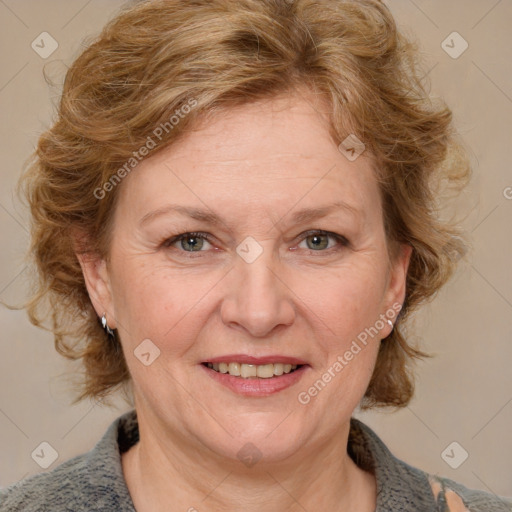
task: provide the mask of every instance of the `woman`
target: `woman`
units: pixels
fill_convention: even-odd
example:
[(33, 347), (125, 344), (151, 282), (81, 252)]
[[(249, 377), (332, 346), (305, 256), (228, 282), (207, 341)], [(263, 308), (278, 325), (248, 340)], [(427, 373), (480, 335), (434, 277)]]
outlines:
[(388, 9), (378, 1), (154, 0), (133, 4), (107, 25), (99, 39), (88, 47), (67, 72), (57, 123), (39, 140), (36, 158), (24, 180), (33, 215), (33, 249), (40, 276), (39, 288), (28, 307), (33, 323), (40, 323), (42, 301), (50, 300), (57, 347), (67, 357), (84, 360), (85, 380), (79, 398), (102, 397), (121, 385), (134, 400), (135, 410), (117, 419), (93, 451), (2, 491), (0, 510), (277, 511), (512, 510), (511, 501), (424, 473), (393, 457), (374, 432), (351, 416), (356, 407), (405, 406), (414, 392), (408, 363), (423, 354), (407, 344), (400, 327), (414, 309), (429, 298), (448, 280), (461, 247), (456, 228), (440, 221), (435, 214), (433, 191), (439, 180), (463, 182), (468, 168), (453, 136), (449, 108), (431, 101), (415, 75), (413, 47), (398, 33)]

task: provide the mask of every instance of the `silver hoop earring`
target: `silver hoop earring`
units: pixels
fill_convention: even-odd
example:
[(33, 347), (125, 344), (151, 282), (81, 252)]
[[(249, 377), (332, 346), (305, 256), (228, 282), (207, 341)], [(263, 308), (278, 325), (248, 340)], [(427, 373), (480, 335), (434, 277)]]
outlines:
[(111, 336), (115, 335), (114, 334), (114, 331), (109, 327), (107, 322), (106, 313), (104, 312), (101, 319), (101, 323), (104, 330), (106, 330), (107, 334)]

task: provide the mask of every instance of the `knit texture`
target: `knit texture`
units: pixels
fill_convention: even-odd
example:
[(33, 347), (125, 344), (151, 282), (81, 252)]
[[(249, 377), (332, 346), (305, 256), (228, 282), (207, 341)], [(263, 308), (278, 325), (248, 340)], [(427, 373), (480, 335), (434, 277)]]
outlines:
[[(123, 476), (121, 461), (121, 454), (139, 441), (139, 435), (136, 412), (131, 410), (113, 422), (103, 437), (91, 451), (73, 458), (50, 471), (32, 476), (0, 491), (0, 512), (136, 512)], [(378, 494), (376, 512), (449, 512), (444, 498), (446, 490), (450, 489), (456, 492), (469, 512), (512, 512), (512, 501), (482, 491), (472, 490), (450, 480), (431, 476), (394, 457), (375, 433), (360, 421), (352, 418), (348, 447), (348, 452), (359, 467), (375, 474)], [(436, 501), (428, 478), (437, 480), (443, 488)]]

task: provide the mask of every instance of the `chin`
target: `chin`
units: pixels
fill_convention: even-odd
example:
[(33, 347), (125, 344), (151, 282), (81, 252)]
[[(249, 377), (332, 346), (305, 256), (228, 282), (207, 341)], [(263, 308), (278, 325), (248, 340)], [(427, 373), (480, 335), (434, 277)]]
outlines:
[[(283, 421), (287, 414), (255, 413), (244, 415), (244, 418), (228, 422), (230, 435), (220, 427), (216, 429), (210, 429), (202, 434), (204, 444), (221, 457), (244, 463), (248, 468), (257, 463), (267, 463), (271, 464), (283, 462), (302, 448), (305, 441), (310, 435), (305, 430), (304, 424), (300, 425), (290, 418)], [(218, 435), (212, 436), (214, 430)]]

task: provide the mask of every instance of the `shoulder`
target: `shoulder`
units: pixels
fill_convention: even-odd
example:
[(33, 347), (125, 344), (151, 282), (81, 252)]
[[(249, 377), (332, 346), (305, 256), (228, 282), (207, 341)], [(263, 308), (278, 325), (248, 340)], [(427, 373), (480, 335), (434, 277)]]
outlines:
[(470, 489), (452, 480), (434, 475), (428, 475), (434, 496), (438, 505), (438, 509), (442, 512), (512, 512), (512, 500), (486, 492), (479, 490)]
[(91, 451), (68, 460), (50, 471), (32, 476), (0, 491), (0, 512), (72, 512), (125, 510), (135, 511), (123, 476), (120, 453), (139, 440), (135, 411), (130, 411), (113, 422), (103, 437)]
[(351, 424), (349, 439), (348, 451), (358, 466), (373, 473), (376, 477), (378, 493), (377, 502), (377, 511), (392, 510), (412, 510), (424, 512), (512, 512), (512, 500), (479, 490), (473, 490), (449, 479), (429, 474), (395, 457), (373, 430), (363, 423), (353, 418)]
[(62, 511), (73, 510), (77, 503), (77, 496), (83, 496), (87, 489), (88, 468), (86, 455), (81, 455), (62, 464), (53, 470), (48, 472), (35, 475), (19, 482), (5, 489), (0, 489), (0, 512), (29, 512)]

